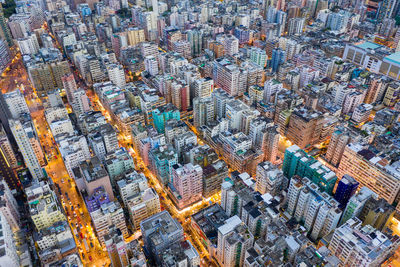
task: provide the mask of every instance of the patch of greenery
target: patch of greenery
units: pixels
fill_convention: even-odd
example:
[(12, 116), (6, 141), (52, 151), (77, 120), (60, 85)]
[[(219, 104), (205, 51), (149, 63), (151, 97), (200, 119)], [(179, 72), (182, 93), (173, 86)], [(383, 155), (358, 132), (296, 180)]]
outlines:
[(129, 9), (127, 8), (122, 8), (120, 9), (116, 12), (120, 17), (125, 18), (129, 18), (131, 15), (131, 13)]
[(13, 14), (16, 12), (15, 11), (16, 5), (14, 0), (5, 0), (5, 3), (2, 5), (4, 10), (3, 9), (4, 13), (4, 15), (7, 19), (8, 18)]
[(395, 18), (396, 24), (396, 26), (400, 25), (400, 16), (396, 16)]

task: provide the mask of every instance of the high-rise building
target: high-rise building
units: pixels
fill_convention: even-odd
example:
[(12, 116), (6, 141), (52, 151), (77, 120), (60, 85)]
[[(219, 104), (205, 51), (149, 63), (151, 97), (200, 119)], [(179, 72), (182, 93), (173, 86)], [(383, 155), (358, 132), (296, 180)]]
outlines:
[(227, 92), (230, 96), (234, 96), (241, 95), (246, 91), (247, 83), (247, 72), (242, 69), (240, 69), (237, 65), (232, 63), (229, 59), (225, 58), (219, 58), (213, 61), (213, 65), (212, 74), (215, 85), (220, 87)]
[(345, 128), (339, 127), (335, 129), (336, 130), (332, 133), (331, 137), (325, 157), (326, 160), (334, 166), (338, 166), (341, 160), (344, 151), (347, 144), (353, 141), (357, 140), (357, 136), (347, 129)]
[(63, 212), (58, 204), (57, 197), (54, 191), (51, 190), (49, 185), (43, 181), (39, 182), (34, 182), (34, 184), (26, 189), (25, 191), (28, 201), (30, 216), (38, 231), (47, 228), (51, 226), (57, 222), (67, 220)]
[(374, 198), (369, 198), (365, 203), (360, 213), (359, 212), (358, 218), (362, 221), (362, 225), (369, 225), (373, 227), (378, 230), (385, 232), (388, 230), (390, 225), (392, 224), (392, 220), (395, 213), (396, 209), (395, 207), (387, 203), (387, 201), (381, 198), (380, 199)]
[(110, 177), (111, 181), (115, 181), (117, 177), (121, 176), (128, 173), (133, 170), (135, 168), (133, 160), (129, 153), (127, 152), (125, 148), (122, 147), (120, 148), (114, 152), (107, 154), (104, 161), (104, 164)]
[(12, 230), (6, 219), (1, 210), (0, 212), (0, 225), (1, 229), (0, 234), (0, 251), (3, 253), (0, 253), (0, 266), (20, 266), (21, 264), (20, 259), (18, 255), (18, 251), (16, 245), (16, 240), (14, 239), (14, 235)]
[(267, 58), (266, 51), (261, 49), (257, 47), (251, 47), (250, 50), (250, 60), (259, 66), (264, 68), (266, 64)]
[(111, 261), (111, 265), (115, 267), (122, 267), (129, 266), (128, 247), (126, 243), (120, 230), (114, 226), (110, 226), (108, 233), (104, 236), (105, 244), (109, 257)]
[(165, 210), (152, 216), (141, 222), (140, 227), (143, 238), (144, 245), (146, 249), (149, 253), (152, 258), (158, 263), (162, 262), (161, 261), (163, 251), (174, 244), (184, 240), (184, 235), (182, 226), (168, 213), (169, 212)]
[(34, 179), (39, 180), (44, 177), (44, 173), (37, 157), (35, 151), (25, 130), (20, 120), (9, 120), (10, 127), (14, 137), (23, 156), (25, 163)]
[(224, 35), (222, 41), (225, 55), (233, 56), (234, 54), (238, 53), (239, 49), (239, 41), (235, 36), (231, 35)]
[(72, 104), (75, 102), (74, 94), (78, 89), (77, 85), (75, 81), (74, 75), (71, 73), (65, 75), (61, 78), (63, 86), (63, 87), (65, 90), (67, 98), (69, 103)]
[(224, 225), (223, 225), (218, 228), (218, 242), (217, 253), (218, 257), (217, 259), (220, 265), (230, 267), (239, 266), (243, 266), (245, 255), (245, 251), (253, 246), (254, 237), (249, 231), (247, 226), (243, 223), (239, 217), (235, 215), (227, 220), (226, 220)]
[(39, 49), (39, 44), (37, 38), (35, 34), (30, 34), (29, 36), (22, 38), (17, 39), (18, 46), (20, 50), (22, 55), (34, 55), (38, 53)]
[(342, 32), (347, 28), (349, 17), (350, 14), (344, 11), (345, 12), (333, 12), (328, 15), (326, 22), (326, 27), (333, 31)]
[[(4, 178), (8, 185), (12, 189), (16, 189), (20, 184), (19, 180), (13, 170), (13, 168), (17, 166), (17, 160), (16, 160), (12, 146), (6, 132), (1, 123), (0, 124), (0, 176)], [(0, 113), (2, 112), (0, 108)], [(8, 126), (8, 121), (7, 124)]]
[(184, 58), (189, 59), (192, 57), (191, 54), (191, 47), (189, 42), (185, 40), (179, 40), (172, 43), (172, 45), (171, 50), (182, 55)]
[(217, 162), (210, 164), (207, 162), (204, 163), (203, 170), (203, 197), (207, 198), (212, 196), (220, 191), (222, 182), (225, 178), (229, 177), (229, 171), (227, 166), (225, 162), (221, 160), (217, 161)]
[(173, 105), (169, 103), (169, 104), (160, 107), (154, 110), (153, 110), (152, 114), (153, 118), (153, 123), (156, 129), (159, 133), (164, 133), (165, 131), (165, 123), (169, 120), (173, 119), (176, 120), (180, 120), (180, 113), (178, 109)]
[(211, 97), (207, 97), (205, 98), (197, 98), (193, 99), (193, 116), (194, 126), (198, 128), (211, 122), (214, 121), (214, 102), (212, 98)]
[(351, 118), (356, 124), (360, 124), (366, 122), (368, 119), (372, 111), (373, 107), (371, 104), (367, 104), (363, 103), (364, 104), (361, 104), (355, 108)]
[(0, 213), (2, 213), (7, 221), (13, 232), (15, 232), (20, 229), (20, 214), (18, 209), (18, 205), (12, 193), (5, 180), (5, 179), (0, 177), (0, 209)]
[(172, 181), (172, 170), (174, 165), (178, 163), (178, 155), (175, 148), (173, 148), (171, 144), (167, 146), (162, 146), (155, 148), (149, 152), (149, 159), (151, 163), (150, 167), (153, 173), (155, 173), (157, 178), (163, 186), (165, 186)]
[(263, 129), (261, 133), (262, 135), (262, 139), (261, 148), (264, 154), (264, 160), (274, 163), (276, 163), (277, 162), (278, 150), (280, 135), (278, 131), (278, 126), (271, 126), (264, 129)]
[[(2, 158), (4, 159), (7, 166), (13, 168), (17, 167), (17, 160), (11, 144), (5, 131), (1, 124), (0, 125), (0, 150)], [(0, 177), (2, 176), (0, 173)]]
[(255, 189), (262, 194), (268, 193), (274, 196), (280, 193), (286, 186), (287, 182), (287, 178), (283, 174), (281, 170), (280, 170), (274, 165), (270, 162), (266, 161), (261, 163), (257, 165), (256, 176), (256, 185)]
[(349, 175), (345, 174), (339, 182), (336, 189), (334, 196), (335, 200), (339, 202), (342, 208), (346, 206), (349, 200), (355, 193), (357, 189), (359, 184), (354, 178)]
[(114, 226), (120, 230), (125, 238), (128, 236), (128, 233), (123, 210), (121, 206), (118, 201), (110, 202), (102, 205), (101, 208), (94, 211), (90, 213), (91, 218), (97, 235), (101, 244), (105, 246), (105, 235), (109, 234), (110, 226)]
[(180, 111), (187, 111), (190, 106), (191, 102), (190, 101), (190, 89), (189, 87), (184, 81), (180, 80), (174, 80), (171, 84), (171, 92), (172, 104), (176, 106)]
[(378, 195), (368, 188), (366, 187), (362, 187), (357, 193), (350, 198), (343, 213), (342, 217), (340, 221), (340, 225), (344, 224), (346, 221), (354, 217), (358, 217), (364, 207), (365, 203), (371, 198), (378, 198)]
[(0, 58), (0, 72), (3, 72), (4, 70), (8, 65), (11, 61), (10, 49), (9, 49), (6, 41), (0, 38), (0, 55), (2, 55)]
[(135, 28), (128, 28), (127, 31), (128, 44), (131, 46), (134, 46), (141, 43), (145, 41), (145, 36), (144, 31), (143, 29)]
[(17, 119), (23, 114), (29, 114), (30, 112), (25, 100), (24, 96), (19, 89), (18, 89), (11, 92), (4, 94), (3, 93), (4, 100), (13, 119)]
[(70, 69), (68, 61), (56, 61), (58, 62), (46, 63), (39, 63), (28, 67), (28, 71), (29, 77), (32, 83), (37, 90), (40, 96), (45, 94), (48, 91), (52, 90), (56, 88), (63, 88), (62, 77), (66, 74), (70, 73)]
[(27, 37), (32, 29), (30, 28), (32, 28), (30, 24), (30, 16), (29, 16), (24, 13), (14, 13), (13, 15), (8, 18), (8, 25), (10, 29), (13, 38), (16, 39)]
[(214, 80), (208, 77), (207, 78), (203, 78), (195, 80), (191, 86), (193, 87), (193, 94), (193, 98), (198, 97), (202, 98), (211, 96), (211, 92), (213, 91), (214, 87)]
[[(8, 136), (12, 136), (12, 133), (9, 124), (8, 120), (12, 117), (11, 113), (6, 102), (4, 98), (4, 93), (3, 95), (2, 90), (0, 90), (0, 122), (4, 128), (5, 131)], [(16, 142), (13, 140), (9, 140), (11, 141), (14, 143)]]
[(333, 173), (330, 169), (323, 165), (317, 160), (302, 150), (296, 145), (287, 148), (285, 152), (282, 168), (284, 175), (290, 179), (295, 175), (308, 178), (319, 187), (321, 191), (331, 194), (335, 185), (337, 178), (334, 172)]
[(277, 93), (279, 93), (283, 88), (283, 84), (277, 80), (275, 79), (269, 79), (271, 80), (265, 81), (264, 86), (264, 94), (263, 99), (265, 103), (271, 103), (272, 101), (272, 97), (274, 97), (275, 98)]
[(277, 48), (272, 50), (271, 67), (273, 72), (278, 72), (279, 70), (280, 65), (282, 65), (286, 60), (286, 52), (283, 50), (279, 48)]
[(157, 213), (161, 211), (160, 203), (158, 195), (154, 189), (148, 187), (146, 178), (143, 174), (139, 174), (135, 171), (125, 176), (125, 178), (118, 181), (117, 186), (125, 206), (128, 209), (133, 226), (138, 231), (140, 227), (140, 223), (144, 220)]
[(91, 110), (90, 102), (88, 97), (84, 89), (79, 89), (73, 93), (73, 96), (74, 102), (72, 105), (74, 111), (77, 115), (77, 117), (82, 114)]
[(325, 192), (319, 191), (318, 186), (306, 178), (302, 178), (298, 176), (293, 176), (290, 181), (288, 192), (288, 203), (287, 212), (295, 218), (299, 222), (303, 222), (306, 229), (310, 232), (310, 236), (312, 240), (315, 240), (326, 235), (336, 228), (339, 222), (342, 212), (339, 208), (339, 203), (336, 201)]
[(159, 72), (158, 67), (158, 63), (155, 57), (153, 56), (148, 56), (144, 59), (145, 67), (146, 71), (151, 75), (154, 76), (158, 74)]
[(196, 57), (200, 55), (202, 51), (202, 35), (201, 31), (194, 29), (193, 30), (189, 30), (187, 33), (187, 40), (189, 41), (191, 49), (192, 57)]
[(300, 18), (293, 18), (289, 19), (288, 28), (288, 34), (289, 36), (294, 35), (301, 35), (303, 32), (303, 30), (305, 22), (305, 18), (298, 17)]
[(123, 89), (126, 86), (125, 73), (123, 68), (122, 65), (118, 64), (108, 64), (107, 67), (108, 76), (110, 81), (117, 86)]
[(386, 260), (388, 256), (396, 250), (399, 246), (399, 240), (395, 235), (391, 236), (387, 236), (378, 230), (369, 225), (363, 226), (362, 227), (360, 219), (354, 218), (349, 220), (340, 227), (335, 230), (328, 246), (329, 250), (339, 259), (342, 266), (378, 266)]
[(286, 136), (290, 140), (301, 148), (305, 148), (309, 145), (313, 145), (319, 143), (322, 130), (323, 129), (325, 120), (321, 113), (305, 108), (296, 108), (291, 114), (287, 131)]
[(395, 13), (395, 8), (397, 5), (398, 4), (396, 0), (382, 0), (384, 1), (380, 1), (378, 5), (379, 7), (377, 11), (376, 18), (378, 22), (382, 22), (383, 20), (388, 18), (392, 18), (394, 11)]
[(368, 148), (368, 145), (365, 146), (359, 143), (351, 143), (346, 146), (338, 168), (337, 173), (339, 179), (347, 174), (353, 177), (356, 181), (360, 183), (360, 186), (365, 186), (369, 188), (374, 192), (378, 194), (378, 196), (384, 199), (390, 204), (395, 202), (400, 189), (399, 179), (400, 175), (397, 167), (400, 161), (396, 161), (390, 164), (385, 161)]
[(202, 180), (203, 170), (200, 165), (195, 165), (188, 163), (183, 166), (175, 164), (172, 169), (172, 178), (173, 186), (172, 190), (174, 193), (174, 199), (178, 207), (178, 209), (182, 209), (202, 199), (202, 191), (203, 187)]

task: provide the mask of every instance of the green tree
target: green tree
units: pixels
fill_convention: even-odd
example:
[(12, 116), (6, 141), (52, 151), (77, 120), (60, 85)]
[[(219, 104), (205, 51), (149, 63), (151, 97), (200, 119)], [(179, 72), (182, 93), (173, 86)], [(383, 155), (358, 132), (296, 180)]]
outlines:
[(5, 0), (5, 3), (2, 5), (4, 10), (3, 9), (4, 13), (4, 15), (7, 19), (8, 18), (13, 14), (16, 12), (15, 11), (16, 5), (14, 0)]

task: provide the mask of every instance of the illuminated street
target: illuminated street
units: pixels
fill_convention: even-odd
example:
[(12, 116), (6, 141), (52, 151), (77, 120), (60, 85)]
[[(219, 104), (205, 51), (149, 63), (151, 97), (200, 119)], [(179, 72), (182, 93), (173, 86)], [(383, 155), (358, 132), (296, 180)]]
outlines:
[(0, 7), (0, 267), (36, 266), (59, 267), (270, 267), (282, 266), (400, 267), (400, 0), (276, 0), (243, 1), (233, 0), (147, 0), (68, 1), (4, 0)]
[[(44, 110), (40, 99), (30, 92), (26, 96), (26, 101), (30, 110), (33, 121), (40, 139), (40, 142), (48, 163), (46, 167), (46, 171), (48, 175), (54, 182), (60, 186), (62, 194), (60, 200), (66, 212), (68, 221), (73, 232), (75, 231), (77, 225), (81, 228), (81, 232), (88, 244), (93, 243), (93, 249), (89, 244), (89, 251), (86, 251), (83, 241), (79, 234), (75, 238), (80, 256), (84, 255), (83, 261), (86, 266), (103, 266), (109, 262), (108, 253), (103, 251), (92, 228), (91, 219), (83, 200), (79, 193), (75, 189), (75, 184), (73, 180), (69, 178), (62, 159), (56, 146), (51, 132), (48, 127), (44, 114)], [(11, 66), (17, 66), (12, 69), (19, 70), (11, 76), (7, 75), (1, 81), (1, 85), (6, 85), (7, 91), (11, 91), (22, 85), (27, 91), (32, 88), (27, 76), (26, 71), (21, 62), (21, 58), (17, 56), (17, 60)], [(78, 204), (83, 212), (83, 216), (79, 212)], [(75, 216), (71, 209), (74, 205)], [(70, 200), (67, 199), (66, 192)], [(90, 256), (93, 260), (89, 260)]]
[[(159, 195), (162, 208), (168, 210), (172, 216), (178, 220), (182, 225), (186, 234), (185, 237), (189, 239), (196, 248), (204, 261), (201, 262), (202, 266), (217, 266), (217, 264), (209, 258), (208, 252), (201, 243), (197, 236), (190, 227), (190, 215), (191, 215), (208, 206), (212, 203), (216, 203), (220, 202), (220, 194), (215, 195), (192, 205), (182, 210), (177, 210), (169, 196), (163, 189), (158, 180), (144, 163), (138, 153), (132, 148), (128, 144), (126, 136), (124, 136), (120, 132), (119, 137), (120, 145), (126, 148), (130, 153), (134, 161), (136, 168), (144, 173), (148, 180), (150, 187), (153, 187)], [(97, 96), (88, 95), (95, 104), (92, 106), (98, 107), (105, 117), (115, 126), (114, 122), (110, 120), (110, 117), (105, 109), (104, 109)]]

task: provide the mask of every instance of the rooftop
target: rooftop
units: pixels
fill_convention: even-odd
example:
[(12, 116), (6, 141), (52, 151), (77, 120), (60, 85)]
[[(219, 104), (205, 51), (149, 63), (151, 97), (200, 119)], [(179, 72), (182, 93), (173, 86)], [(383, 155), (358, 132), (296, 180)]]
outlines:
[(377, 49), (381, 47), (381, 45), (367, 41), (364, 42), (360, 44), (357, 44), (356, 47), (363, 49), (369, 49), (373, 50)]

